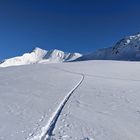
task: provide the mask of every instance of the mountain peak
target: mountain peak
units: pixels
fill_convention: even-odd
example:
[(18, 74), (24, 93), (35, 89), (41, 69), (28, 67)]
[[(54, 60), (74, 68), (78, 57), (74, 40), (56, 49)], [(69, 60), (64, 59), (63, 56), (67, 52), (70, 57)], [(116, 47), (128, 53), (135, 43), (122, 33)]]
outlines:
[(45, 52), (47, 51), (38, 47), (34, 47), (36, 48), (32, 49), (31, 53), (33, 52), (36, 53), (41, 52)]
[(100, 49), (92, 53), (85, 55), (84, 55), (81, 57), (77, 59), (77, 61), (80, 60), (131, 60), (136, 61), (140, 60), (140, 33), (138, 33), (136, 34), (131, 36), (125, 37), (117, 42), (113, 47)]
[(56, 49), (53, 50), (49, 51), (48, 51), (45, 57), (46, 60), (47, 58), (47, 61), (54, 62), (59, 62), (72, 61), (76, 59), (82, 55), (78, 53), (70, 53), (64, 52), (60, 50)]
[(66, 53), (60, 50), (55, 49), (50, 51), (47, 51), (38, 47), (37, 47), (33, 49), (34, 50), (29, 53), (26, 53), (21, 56), (14, 57), (9, 59), (4, 60), (0, 65), (0, 67), (5, 67), (9, 66), (22, 65), (38, 63), (49, 63), (47, 62), (56, 63), (61, 62), (70, 61), (74, 60), (81, 56), (81, 54), (75, 53)]
[(50, 51), (55, 52), (64, 52), (58, 49), (54, 49)]
[(55, 49), (50, 51), (49, 52), (56, 55), (67, 53), (60, 50), (56, 49)]

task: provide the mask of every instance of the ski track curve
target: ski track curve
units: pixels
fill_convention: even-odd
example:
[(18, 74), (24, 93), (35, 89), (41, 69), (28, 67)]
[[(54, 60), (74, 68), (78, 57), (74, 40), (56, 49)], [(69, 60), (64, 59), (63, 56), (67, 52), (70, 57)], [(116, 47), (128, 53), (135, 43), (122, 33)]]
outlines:
[(63, 71), (74, 74), (81, 75), (81, 79), (80, 80), (68, 93), (60, 103), (56, 109), (55, 112), (54, 111), (47, 123), (43, 128), (42, 126), (41, 133), (26, 139), (27, 140), (50, 140), (54, 129), (55, 129), (56, 124), (59, 117), (62, 111), (69, 99), (73, 94), (76, 89), (81, 85), (84, 80), (85, 77), (84, 74), (74, 72), (63, 70), (61, 71)]

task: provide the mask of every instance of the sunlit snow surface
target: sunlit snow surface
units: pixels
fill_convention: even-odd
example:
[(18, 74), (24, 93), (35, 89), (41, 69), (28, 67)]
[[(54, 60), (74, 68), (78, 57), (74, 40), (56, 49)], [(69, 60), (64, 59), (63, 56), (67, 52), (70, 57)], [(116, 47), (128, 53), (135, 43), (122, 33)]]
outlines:
[(77, 84), (81, 78), (81, 74), (84, 75), (84, 79), (80, 86), (74, 91), (62, 110), (55, 125), (51, 139), (60, 140), (140, 140), (140, 67), (140, 62), (98, 61), (84, 61), (84, 62), (49, 64), (38, 64), (25, 66), (2, 68), (0, 70), (0, 136), (0, 140), (19, 140), (34, 139), (37, 135), (39, 140), (44, 140), (39, 138), (39, 134), (41, 134), (52, 115), (66, 96)]
[(47, 63), (56, 63), (72, 61), (82, 56), (81, 54), (77, 53), (67, 53), (56, 49), (54, 50), (49, 51), (39, 48), (35, 48), (34, 50), (29, 53), (24, 53), (23, 55), (11, 58), (5, 60), (0, 63), (0, 67), (18, 66), (22, 65), (26, 65), (33, 64), (42, 63), (46, 64)]

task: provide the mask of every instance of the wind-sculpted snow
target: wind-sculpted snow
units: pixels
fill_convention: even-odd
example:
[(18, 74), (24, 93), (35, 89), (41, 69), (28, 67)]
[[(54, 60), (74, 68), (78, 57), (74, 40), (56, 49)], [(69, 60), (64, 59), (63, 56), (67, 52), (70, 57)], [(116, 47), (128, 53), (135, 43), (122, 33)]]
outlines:
[[(33, 139), (40, 140), (46, 140), (47, 133), (51, 136), (50, 140), (140, 140), (140, 93), (139, 95), (140, 87), (140, 62), (110, 61), (84, 61), (82, 62), (47, 64), (40, 64), (16, 67), (2, 68), (0, 70), (0, 111), (2, 112), (0, 115), (0, 140), (29, 140)], [(71, 90), (77, 85), (81, 78), (80, 74), (84, 75), (84, 80), (76, 90), (75, 89), (69, 98), (67, 98)], [(42, 132), (46, 132), (44, 137), (40, 137)], [(55, 123), (48, 123), (53, 122)]]

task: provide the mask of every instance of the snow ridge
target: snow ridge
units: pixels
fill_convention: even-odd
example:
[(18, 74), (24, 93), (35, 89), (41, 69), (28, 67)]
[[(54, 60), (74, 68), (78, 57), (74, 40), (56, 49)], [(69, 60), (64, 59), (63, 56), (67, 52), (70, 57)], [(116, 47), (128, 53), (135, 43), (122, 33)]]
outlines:
[(67, 53), (56, 49), (54, 50), (49, 51), (41, 49), (42, 48), (36, 48), (30, 53), (26, 53), (21, 56), (15, 57), (9, 59), (3, 60), (5, 61), (0, 62), (0, 67), (16, 66), (23, 65), (39, 63), (54, 63), (65, 62), (72, 61), (78, 58), (79, 57), (83, 56), (82, 55), (78, 53)]
[[(34, 136), (31, 138), (26, 138), (29, 140), (50, 140), (51, 137), (56, 124), (59, 117), (64, 107), (68, 101), (69, 99), (77, 88), (81, 85), (84, 79), (84, 75), (82, 74), (78, 74), (81, 75), (81, 79), (80, 80), (70, 92), (66, 95), (57, 108), (50, 118), (47, 124), (45, 124), (47, 125), (43, 127), (41, 131), (41, 134), (39, 134), (35, 136)], [(69, 73), (77, 74), (79, 73), (70, 72)]]
[(0, 64), (0, 67), (17, 66), (20, 65), (24, 65), (38, 63), (41, 59), (42, 61), (42, 58), (46, 55), (47, 51), (39, 48), (35, 48), (31, 53), (26, 53), (21, 56), (15, 57), (8, 59), (7, 59)]
[(74, 60), (78, 58), (79, 57), (81, 57), (81, 54), (77, 53), (67, 53), (60, 50), (55, 49), (53, 50), (47, 52), (47, 53), (41, 62), (41, 63), (50, 62), (56, 63), (61, 62), (73, 61)]
[(130, 36), (126, 37), (117, 42), (113, 47), (105, 48), (100, 49), (94, 52), (84, 55), (77, 59), (77, 61), (86, 60), (126, 60), (139, 61), (140, 59), (140, 33), (137, 34), (132, 36)]

